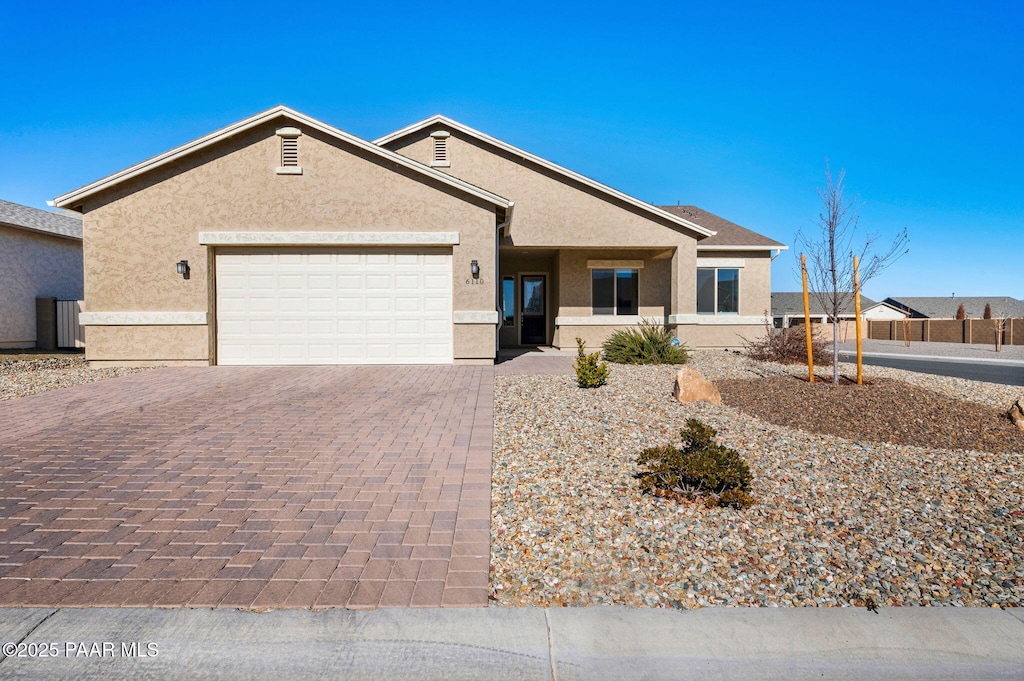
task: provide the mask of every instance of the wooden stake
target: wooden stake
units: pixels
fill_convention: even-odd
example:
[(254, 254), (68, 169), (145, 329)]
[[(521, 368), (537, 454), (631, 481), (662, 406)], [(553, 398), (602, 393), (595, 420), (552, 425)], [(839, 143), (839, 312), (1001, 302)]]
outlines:
[(858, 271), (859, 260), (857, 256), (853, 256), (853, 263), (854, 287), (856, 325), (856, 347), (857, 369), (857, 384), (862, 386), (863, 382), (862, 348), (861, 325), (861, 311), (859, 281), (859, 269)]
[(814, 378), (812, 332), (810, 318), (807, 268), (806, 265), (806, 255), (801, 253), (801, 263), (803, 292), (804, 314), (806, 336), (807, 356), (809, 376), (809, 382), (814, 382)]

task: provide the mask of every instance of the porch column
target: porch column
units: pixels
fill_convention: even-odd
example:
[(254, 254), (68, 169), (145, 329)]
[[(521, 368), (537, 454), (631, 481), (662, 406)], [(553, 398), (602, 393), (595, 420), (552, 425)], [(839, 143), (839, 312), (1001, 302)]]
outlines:
[(696, 314), (696, 251), (695, 244), (692, 240), (687, 243), (679, 244), (671, 258), (671, 283), (669, 315)]

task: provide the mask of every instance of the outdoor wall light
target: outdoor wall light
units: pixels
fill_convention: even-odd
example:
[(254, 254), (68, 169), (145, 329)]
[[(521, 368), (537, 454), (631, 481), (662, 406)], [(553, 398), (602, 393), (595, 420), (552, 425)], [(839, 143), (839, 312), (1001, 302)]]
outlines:
[(176, 265), (176, 269), (178, 274), (182, 275), (184, 279), (188, 280), (190, 277), (190, 268), (187, 260), (180, 260)]
[(474, 279), (478, 279), (480, 275), (480, 268), (477, 260), (471, 260), (471, 273)]

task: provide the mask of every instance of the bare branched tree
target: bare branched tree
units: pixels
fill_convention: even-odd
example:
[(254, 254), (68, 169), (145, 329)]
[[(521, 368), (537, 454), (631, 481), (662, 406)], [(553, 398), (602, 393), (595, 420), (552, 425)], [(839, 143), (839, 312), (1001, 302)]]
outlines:
[(858, 207), (855, 201), (845, 201), (843, 184), (846, 170), (840, 170), (838, 178), (834, 178), (826, 158), (826, 186), (817, 190), (823, 207), (811, 231), (799, 230), (795, 237), (800, 249), (807, 254), (811, 293), (831, 319), (833, 327), (833, 383), (839, 383), (838, 327), (840, 313), (853, 309), (853, 256), (857, 254), (860, 264), (859, 280), (861, 287), (907, 252), (909, 240), (906, 228), (897, 235), (885, 251), (875, 252), (880, 237), (873, 232), (860, 237)]

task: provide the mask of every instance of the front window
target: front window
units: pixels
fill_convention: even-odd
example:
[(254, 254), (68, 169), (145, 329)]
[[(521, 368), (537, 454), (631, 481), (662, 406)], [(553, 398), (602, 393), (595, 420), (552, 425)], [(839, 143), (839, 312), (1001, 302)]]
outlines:
[(734, 268), (698, 268), (697, 273), (697, 313), (702, 314), (739, 314), (739, 270)]
[(592, 269), (592, 309), (594, 315), (638, 315), (638, 269)]

